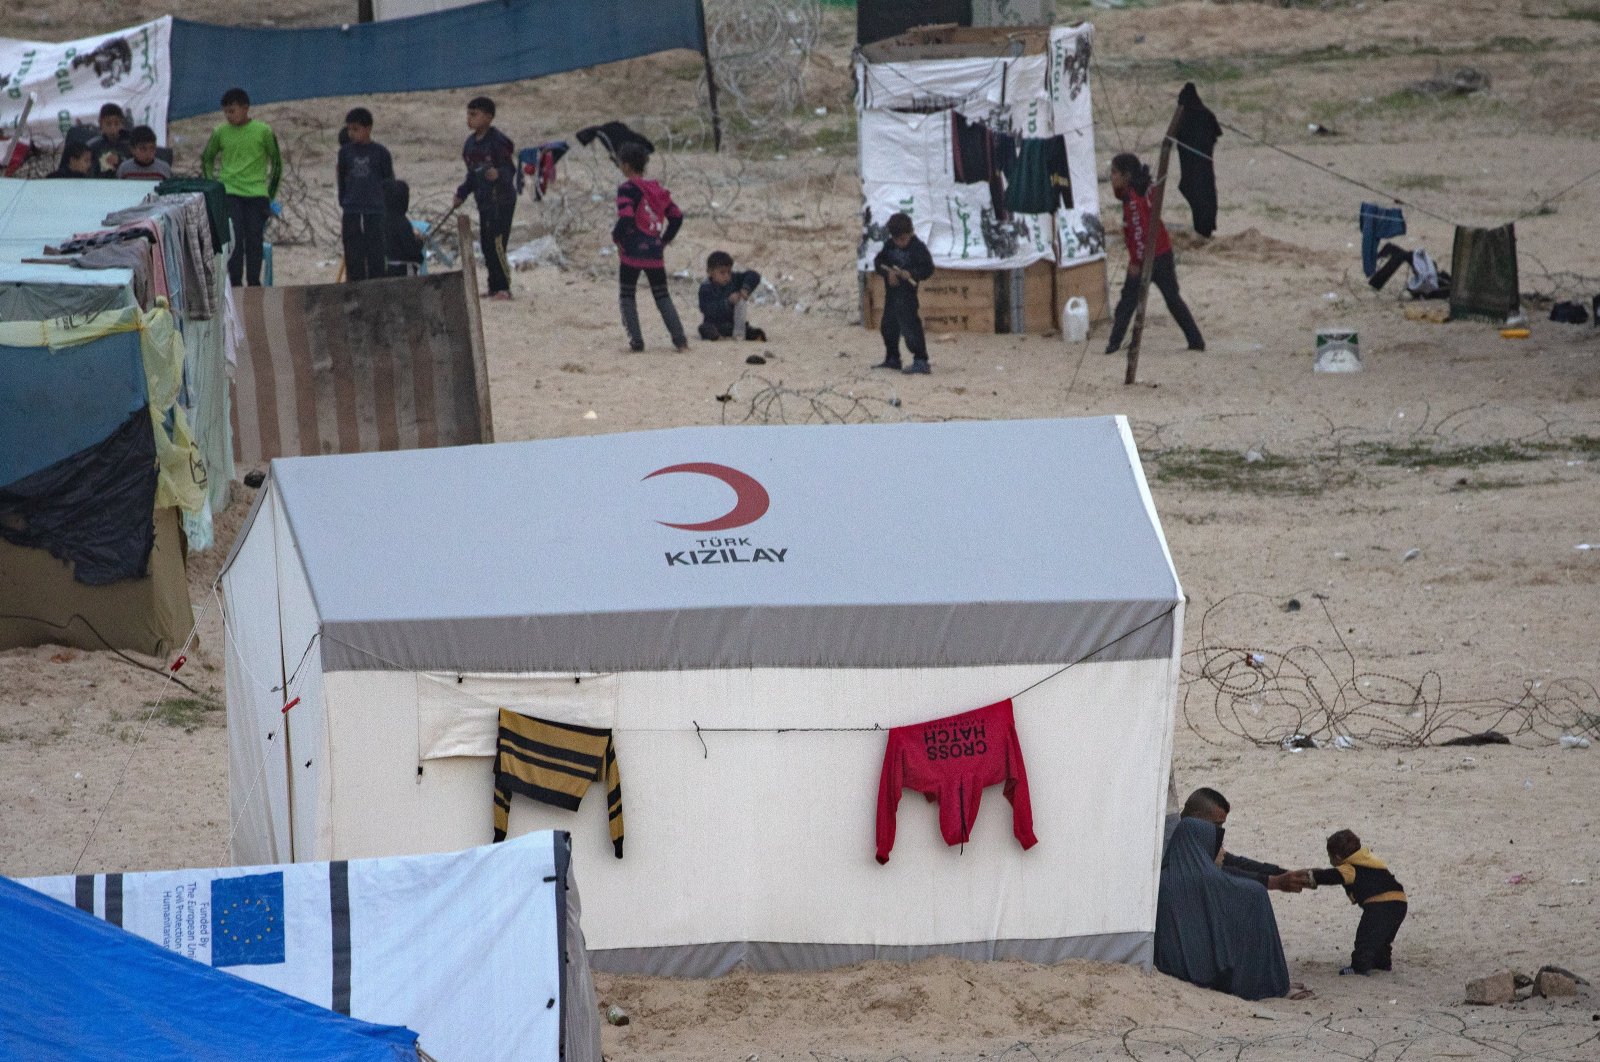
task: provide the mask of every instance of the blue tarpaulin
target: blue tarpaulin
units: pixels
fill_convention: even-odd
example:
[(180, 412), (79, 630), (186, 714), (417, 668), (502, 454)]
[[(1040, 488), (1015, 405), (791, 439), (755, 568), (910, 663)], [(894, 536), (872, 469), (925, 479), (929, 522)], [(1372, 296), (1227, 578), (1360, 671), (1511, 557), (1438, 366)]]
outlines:
[(171, 40), (172, 87), (168, 113), (173, 119), (218, 111), (222, 93), (232, 86), (244, 87), (254, 103), (326, 97), (470, 87), (538, 77), (680, 48), (705, 52), (704, 19), (699, 0), (491, 0), (483, 3), (393, 21), (301, 29), (243, 28), (174, 19)]
[(394, 1062), (417, 1059), (416, 1034), (407, 1028), (362, 1022), (198, 963), (0, 876), (0, 1057), (45, 1062), (116, 1059), (128, 1062), (190, 1060)]

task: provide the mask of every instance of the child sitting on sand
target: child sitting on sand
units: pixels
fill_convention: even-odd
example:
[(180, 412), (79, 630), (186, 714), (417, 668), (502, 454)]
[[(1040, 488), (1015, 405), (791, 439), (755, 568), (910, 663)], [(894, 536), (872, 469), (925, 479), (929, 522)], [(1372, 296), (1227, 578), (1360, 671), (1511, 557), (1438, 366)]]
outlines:
[(1363, 846), (1358, 836), (1348, 829), (1338, 831), (1327, 838), (1326, 845), (1331, 867), (1310, 871), (1316, 885), (1342, 885), (1353, 904), (1361, 905), (1362, 914), (1357, 930), (1350, 965), (1340, 970), (1340, 974), (1368, 975), (1373, 970), (1388, 971), (1392, 969), (1392, 944), (1407, 913), (1407, 897), (1400, 883), (1383, 862)]
[(743, 339), (754, 341), (766, 341), (766, 335), (761, 329), (750, 326), (744, 318), (750, 298), (761, 282), (760, 274), (753, 270), (733, 271), (734, 260), (726, 251), (711, 252), (706, 261), (707, 277), (699, 289), (699, 305), (703, 319), (698, 329), (701, 338), (707, 341), (733, 337), (740, 331), (735, 325), (742, 324)]

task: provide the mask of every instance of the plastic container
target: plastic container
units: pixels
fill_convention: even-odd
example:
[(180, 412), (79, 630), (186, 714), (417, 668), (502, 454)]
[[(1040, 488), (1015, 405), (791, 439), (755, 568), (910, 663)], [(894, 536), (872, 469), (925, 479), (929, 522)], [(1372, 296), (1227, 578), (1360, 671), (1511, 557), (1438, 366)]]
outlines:
[(1348, 328), (1321, 328), (1316, 331), (1314, 371), (1320, 373), (1349, 373), (1361, 371), (1363, 367), (1357, 330)]
[(1073, 296), (1068, 299), (1063, 307), (1061, 329), (1064, 340), (1070, 343), (1082, 343), (1087, 341), (1089, 333), (1089, 319), (1087, 302), (1082, 296)]

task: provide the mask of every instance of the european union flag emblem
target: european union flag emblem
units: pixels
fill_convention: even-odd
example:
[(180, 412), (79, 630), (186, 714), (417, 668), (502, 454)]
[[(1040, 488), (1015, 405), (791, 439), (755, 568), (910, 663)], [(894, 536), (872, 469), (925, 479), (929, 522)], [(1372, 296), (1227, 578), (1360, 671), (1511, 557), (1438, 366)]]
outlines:
[(216, 967), (279, 964), (285, 961), (283, 877), (281, 872), (214, 880), (211, 886), (212, 908), (212, 965)]

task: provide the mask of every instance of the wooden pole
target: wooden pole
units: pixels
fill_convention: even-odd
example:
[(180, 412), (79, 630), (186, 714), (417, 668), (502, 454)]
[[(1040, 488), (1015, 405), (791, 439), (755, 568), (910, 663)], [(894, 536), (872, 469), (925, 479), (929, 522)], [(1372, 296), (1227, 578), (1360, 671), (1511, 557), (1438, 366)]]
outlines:
[(1154, 188), (1151, 198), (1151, 217), (1144, 257), (1141, 268), (1139, 301), (1129, 343), (1124, 384), (1129, 386), (1135, 383), (1149, 291), (1153, 274), (1157, 235), (1161, 225), (1161, 214), (1172, 147), (1185, 109), (1180, 104), (1175, 111), (1162, 142)]
[(466, 307), (469, 320), (469, 341), (473, 356), (481, 439), (482, 443), (493, 443), (494, 439), (490, 401), (490, 388), (477, 279), (476, 264), (473, 252), (471, 222), (465, 214), (457, 218), (461, 267)]
[(709, 41), (703, 0), (697, 3), (702, 41), (702, 53), (708, 89), (708, 97), (712, 123), (714, 150), (719, 153), (722, 145), (722, 134), (718, 98), (718, 90), (712, 61), (709, 50)]

